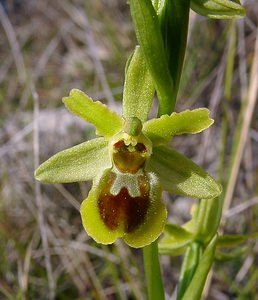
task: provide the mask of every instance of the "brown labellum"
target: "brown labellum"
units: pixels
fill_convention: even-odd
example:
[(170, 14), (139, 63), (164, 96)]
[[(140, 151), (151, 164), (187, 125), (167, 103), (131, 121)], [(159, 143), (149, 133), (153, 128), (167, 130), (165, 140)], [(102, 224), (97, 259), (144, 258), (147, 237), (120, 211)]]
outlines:
[(101, 217), (105, 224), (110, 230), (114, 230), (123, 225), (123, 229), (125, 233), (130, 233), (136, 230), (140, 225), (144, 223), (148, 208), (150, 204), (149, 193), (150, 188), (149, 183), (147, 176), (143, 175), (138, 176), (137, 180), (138, 180), (140, 195), (141, 196), (133, 197), (128, 193), (128, 189), (126, 187), (122, 187), (120, 191), (117, 195), (112, 195), (110, 191), (116, 177), (116, 173), (110, 172), (108, 180), (98, 199), (98, 206)]

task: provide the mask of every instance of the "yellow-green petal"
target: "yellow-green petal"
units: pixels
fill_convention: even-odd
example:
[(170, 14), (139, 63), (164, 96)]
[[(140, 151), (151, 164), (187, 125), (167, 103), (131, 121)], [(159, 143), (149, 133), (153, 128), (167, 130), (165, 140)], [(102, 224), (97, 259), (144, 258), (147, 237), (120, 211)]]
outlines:
[(104, 170), (111, 167), (111, 162), (109, 156), (108, 145), (108, 141), (104, 138), (98, 138), (80, 144), (70, 148), (57, 153), (39, 166), (35, 172), (35, 178), (38, 180), (49, 183), (58, 183), (77, 182), (81, 181), (92, 180), (93, 178)]
[(186, 110), (182, 112), (178, 113), (173, 113), (170, 115), (164, 115), (159, 118), (152, 119), (144, 123), (143, 127), (143, 131), (146, 135), (152, 142), (155, 145), (163, 144), (169, 142), (171, 138), (175, 135), (186, 134), (195, 134), (200, 132), (208, 128), (214, 121), (209, 116), (209, 110), (205, 108), (200, 108), (193, 110)]
[(111, 110), (105, 105), (99, 101), (93, 101), (91, 98), (81, 91), (77, 89), (72, 89), (68, 97), (64, 97), (63, 101), (65, 105), (70, 111), (96, 127), (96, 132), (98, 135), (102, 135), (106, 137), (110, 137), (117, 133), (122, 128), (123, 120), (117, 113)]

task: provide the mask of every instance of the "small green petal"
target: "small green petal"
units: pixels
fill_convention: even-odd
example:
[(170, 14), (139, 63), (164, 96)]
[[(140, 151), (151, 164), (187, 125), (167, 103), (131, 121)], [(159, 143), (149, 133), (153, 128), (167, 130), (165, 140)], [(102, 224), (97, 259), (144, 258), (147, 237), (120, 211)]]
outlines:
[(197, 198), (214, 198), (221, 193), (221, 189), (214, 179), (210, 176), (201, 168), (192, 161), (176, 151), (165, 146), (159, 146), (153, 148), (153, 153), (151, 157), (147, 166), (147, 170), (155, 172), (159, 178), (159, 179), (164, 190), (177, 194), (185, 195), (190, 197)]
[(154, 86), (152, 78), (150, 73), (147, 67), (142, 51), (140, 47), (136, 47), (133, 56), (128, 59), (131, 60), (127, 63), (125, 82), (123, 96), (123, 115), (125, 118), (130, 117), (136, 117), (143, 122), (147, 120), (154, 96)]
[(154, 145), (163, 144), (168, 142), (174, 135), (187, 134), (193, 134), (198, 133), (208, 128), (214, 122), (209, 116), (209, 110), (205, 108), (200, 108), (193, 110), (188, 110), (178, 113), (173, 113), (169, 116), (170, 115), (164, 115), (159, 118), (153, 119), (145, 122), (143, 128), (143, 132), (150, 138)]
[(123, 119), (116, 113), (112, 111), (105, 105), (99, 101), (94, 101), (88, 96), (81, 91), (77, 89), (72, 89), (68, 97), (62, 98), (65, 105), (70, 111), (96, 127), (96, 132), (98, 135), (102, 135), (106, 137), (110, 137), (120, 131), (123, 123)]
[(90, 180), (98, 174), (102, 172), (103, 170), (111, 167), (111, 162), (109, 157), (108, 146), (108, 141), (103, 138), (98, 138), (80, 144), (68, 149), (59, 152), (40, 165), (35, 172), (35, 178), (41, 181), (51, 183), (62, 183), (83, 181)]

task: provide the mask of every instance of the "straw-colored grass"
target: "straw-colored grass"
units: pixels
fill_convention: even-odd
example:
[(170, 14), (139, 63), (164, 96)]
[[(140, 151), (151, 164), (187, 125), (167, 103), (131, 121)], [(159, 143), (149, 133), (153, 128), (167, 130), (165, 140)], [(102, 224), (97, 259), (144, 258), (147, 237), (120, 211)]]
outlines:
[[(34, 167), (56, 152), (94, 136), (94, 129), (67, 112), (60, 100), (73, 88), (80, 88), (96, 99), (100, 99), (117, 111), (121, 111), (121, 102), (125, 63), (136, 42), (126, 1), (104, 0), (14, 1), (7, 1), (6, 9), (0, 4), (0, 206), (0, 299), (101, 299), (147, 299), (141, 251), (129, 249), (122, 241), (110, 246), (97, 245), (83, 230), (78, 210), (89, 189), (89, 184), (41, 185), (33, 179)], [(188, 48), (179, 96), (180, 100), (175, 111), (204, 106), (209, 108), (216, 123), (205, 134), (175, 138), (172, 145), (207, 169), (224, 184), (226, 196), (225, 210), (222, 230), (226, 233), (238, 233), (257, 232), (258, 228), (258, 177), (258, 111), (256, 102), (258, 87), (258, 4), (256, 0), (245, 1), (247, 15), (245, 19), (234, 21), (214, 21), (192, 14)], [(231, 261), (216, 263), (212, 273), (212, 279), (206, 288), (207, 300), (245, 299), (256, 299), (258, 292), (258, 276), (257, 267), (258, 241), (251, 241), (242, 246)], [(180, 224), (190, 218), (190, 208), (193, 200), (163, 195), (168, 206), (170, 220)], [(170, 297), (177, 283), (181, 259), (161, 257), (166, 292)]]

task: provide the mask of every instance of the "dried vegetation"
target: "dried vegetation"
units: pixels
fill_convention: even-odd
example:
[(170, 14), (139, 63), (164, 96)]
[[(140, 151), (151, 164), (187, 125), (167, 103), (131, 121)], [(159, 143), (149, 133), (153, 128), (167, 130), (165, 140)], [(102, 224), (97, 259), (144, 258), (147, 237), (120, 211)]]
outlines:
[[(122, 242), (106, 247), (94, 243), (82, 229), (79, 211), (80, 202), (86, 197), (89, 188), (88, 184), (42, 185), (34, 182), (33, 173), (35, 165), (62, 149), (94, 136), (94, 129), (64, 110), (61, 100), (74, 87), (82, 89), (96, 99), (102, 99), (115, 110), (120, 111), (125, 62), (136, 42), (126, 1), (113, 0), (89, 1), (12, 0), (14, 1), (0, 1), (0, 131), (0, 299), (145, 299), (141, 251), (128, 249)], [(215, 124), (206, 134), (176, 138), (173, 145), (202, 165), (223, 182), (228, 184), (223, 225), (224, 232), (237, 233), (258, 232), (258, 117), (257, 101), (258, 81), (258, 4), (256, 0), (245, 1), (247, 18), (235, 21), (213, 21), (192, 14), (189, 38), (189, 44), (177, 110), (205, 106), (210, 108)], [(234, 258), (226, 263), (217, 262), (213, 271), (212, 280), (206, 290), (209, 300), (257, 299), (258, 291), (258, 241), (251, 241), (240, 249)], [(169, 207), (171, 221), (182, 223), (188, 219), (192, 200), (163, 195)], [(174, 288), (178, 277), (180, 259), (162, 257), (165, 285), (169, 295)]]

